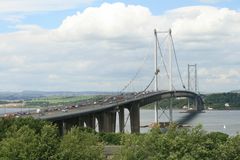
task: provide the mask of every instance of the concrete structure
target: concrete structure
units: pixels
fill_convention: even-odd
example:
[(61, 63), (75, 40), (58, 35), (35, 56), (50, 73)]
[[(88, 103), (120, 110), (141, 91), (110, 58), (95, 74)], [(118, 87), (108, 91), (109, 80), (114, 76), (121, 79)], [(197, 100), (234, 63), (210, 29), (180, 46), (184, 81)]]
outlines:
[(118, 114), (119, 120), (118, 119), (119, 125), (119, 131), (124, 133), (125, 124), (124, 109), (128, 109), (130, 117), (130, 127), (132, 133), (140, 133), (140, 107), (150, 104), (157, 101), (161, 101), (162, 99), (174, 97), (188, 97), (194, 99), (195, 103), (196, 111), (200, 111), (204, 109), (203, 99), (197, 94), (193, 92), (189, 91), (160, 91), (158, 92), (154, 92), (146, 94), (143, 94), (119, 101), (114, 102), (110, 104), (104, 105), (100, 105), (92, 107), (79, 107), (79, 109), (75, 109), (71, 111), (67, 112), (52, 112), (51, 114), (47, 114), (42, 116), (35, 116), (35, 118), (40, 118), (40, 119), (52, 121), (54, 123), (56, 123), (59, 128), (61, 134), (65, 134), (71, 127), (76, 126), (84, 126), (98, 130), (100, 132), (116, 132), (116, 114)]

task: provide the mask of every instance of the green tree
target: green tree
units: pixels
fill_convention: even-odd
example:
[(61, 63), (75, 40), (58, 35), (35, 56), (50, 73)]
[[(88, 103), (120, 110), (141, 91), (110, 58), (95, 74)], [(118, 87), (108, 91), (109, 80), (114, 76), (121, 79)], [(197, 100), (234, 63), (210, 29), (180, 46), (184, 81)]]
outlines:
[(38, 146), (38, 137), (35, 133), (33, 129), (31, 129), (27, 126), (24, 126), (19, 129), (18, 130), (16, 126), (12, 126), (12, 128), (10, 132), (8, 132), (6, 138), (3, 139), (0, 143), (0, 156), (2, 159), (11, 160), (15, 160), (19, 159), (24, 160), (35, 160), (38, 158), (38, 154), (36, 153), (36, 149)]
[(57, 149), (57, 154), (55, 155), (55, 159), (60, 160), (94, 160), (99, 160), (104, 159), (103, 152), (103, 146), (102, 144), (98, 142), (98, 138), (95, 134), (87, 132), (83, 132), (80, 128), (72, 128), (63, 138), (60, 144), (60, 146), (58, 150)]
[(159, 128), (155, 128), (149, 133), (141, 136), (137, 135), (130, 135), (126, 137), (123, 141), (123, 146), (119, 155), (116, 156), (115, 159), (128, 160), (177, 160), (179, 159), (186, 160), (184, 159), (197, 160), (201, 159), (206, 160), (224, 159), (222, 160), (238, 159), (240, 150), (240, 136), (228, 139), (228, 135), (218, 132), (208, 133), (202, 130), (201, 126), (196, 127), (192, 129), (181, 129), (175, 126), (171, 126), (166, 133), (161, 133)]
[(219, 149), (220, 150), (219, 155), (221, 155), (222, 159), (227, 160), (239, 160), (240, 158), (240, 135), (238, 135), (234, 137), (230, 137), (226, 142), (225, 145), (221, 145)]
[[(12, 123), (10, 124), (12, 125), (8, 125), (7, 129), (5, 129), (4, 137), (0, 143), (0, 157), (3, 159), (11, 159), (32, 160), (30, 159), (39, 160), (43, 160), (50, 159), (54, 155), (56, 151), (59, 146), (59, 139), (58, 132), (56, 126), (55, 126), (48, 124), (42, 125), (46, 122), (36, 121), (29, 121), (29, 119), (24, 120), (22, 119), (13, 119), (6, 122)], [(36, 128), (31, 125), (36, 124)], [(22, 125), (24, 124), (30, 124), (28, 125)], [(39, 126), (43, 127), (41, 128), (41, 130)], [(19, 126), (16, 125), (18, 124)]]
[(17, 128), (15, 129), (19, 129), (23, 126), (27, 126), (32, 129), (36, 133), (40, 133), (44, 125), (50, 124), (51, 123), (46, 121), (40, 120), (38, 120), (31, 117), (26, 117), (24, 118), (4, 118), (0, 119), (0, 140), (6, 137), (6, 133), (10, 130), (11, 130), (11, 127), (14, 126)]
[(36, 159), (43, 160), (52, 159), (53, 157), (56, 153), (58, 146), (59, 148), (60, 142), (60, 138), (58, 134), (58, 130), (57, 130), (56, 126), (50, 125), (44, 125), (41, 131), (40, 135), (38, 135), (38, 144), (37, 148), (38, 158)]
[(100, 132), (102, 133), (98, 133), (97, 136), (98, 136), (100, 141), (107, 145), (120, 145), (121, 143), (121, 142), (123, 135), (122, 133), (112, 133)]

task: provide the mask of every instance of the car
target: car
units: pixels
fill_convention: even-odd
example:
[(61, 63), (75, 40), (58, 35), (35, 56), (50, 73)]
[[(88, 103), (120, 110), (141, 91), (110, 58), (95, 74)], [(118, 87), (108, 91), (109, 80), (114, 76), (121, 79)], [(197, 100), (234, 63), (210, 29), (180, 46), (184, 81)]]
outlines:
[(60, 111), (64, 112), (68, 112), (68, 110), (67, 109), (63, 109)]

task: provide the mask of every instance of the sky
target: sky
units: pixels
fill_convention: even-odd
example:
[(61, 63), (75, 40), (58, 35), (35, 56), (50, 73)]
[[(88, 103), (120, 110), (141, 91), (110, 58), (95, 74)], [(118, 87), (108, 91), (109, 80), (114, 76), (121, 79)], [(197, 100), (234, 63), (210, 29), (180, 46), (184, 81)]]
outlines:
[[(131, 82), (126, 91), (143, 90), (149, 83), (154, 75), (154, 28), (158, 31), (167, 31), (171, 28), (176, 53), (182, 78), (187, 87), (187, 64), (197, 64), (198, 87), (200, 92), (226, 92), (240, 89), (240, 2), (236, 0), (170, 0), (166, 1), (160, 0), (126, 0), (122, 1), (110, 0), (106, 1), (96, 0), (0, 0), (0, 91), (22, 91), (27, 90), (50, 91), (120, 91)], [(168, 89), (168, 77), (163, 64), (163, 60), (168, 67), (168, 40), (163, 32), (158, 34), (163, 56), (163, 59), (158, 52), (158, 66), (160, 71), (159, 84), (159, 89)], [(182, 89), (177, 70), (175, 61), (173, 63), (173, 84), (176, 89)]]

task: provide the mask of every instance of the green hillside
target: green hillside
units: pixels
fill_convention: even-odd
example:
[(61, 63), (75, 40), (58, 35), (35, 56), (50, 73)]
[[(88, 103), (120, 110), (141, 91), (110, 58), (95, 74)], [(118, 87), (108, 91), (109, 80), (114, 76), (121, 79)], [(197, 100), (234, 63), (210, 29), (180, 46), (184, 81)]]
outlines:
[(30, 107), (44, 107), (51, 106), (68, 105), (74, 105), (79, 103), (83, 101), (89, 100), (90, 101), (95, 101), (102, 98), (104, 96), (99, 95), (99, 96), (88, 95), (82, 96), (51, 96), (42, 98), (38, 98), (30, 100), (25, 101), (25, 106)]
[(240, 93), (233, 93), (227, 92), (229, 93), (218, 93), (206, 95), (205, 94), (204, 99), (205, 105), (216, 109), (222, 109), (226, 108), (225, 105), (227, 103), (229, 104), (230, 108), (236, 109), (240, 109)]

